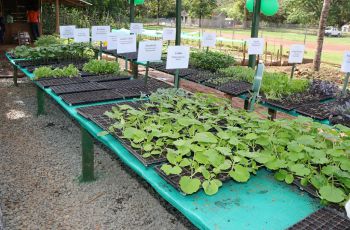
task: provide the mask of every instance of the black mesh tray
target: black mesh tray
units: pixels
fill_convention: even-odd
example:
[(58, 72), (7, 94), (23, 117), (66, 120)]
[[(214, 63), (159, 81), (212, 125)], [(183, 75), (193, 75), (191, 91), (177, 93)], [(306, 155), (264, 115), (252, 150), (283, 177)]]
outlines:
[(335, 108), (338, 104), (339, 106), (339, 102), (335, 101), (330, 101), (332, 102), (328, 102), (324, 103), (320, 102), (312, 104), (302, 106), (298, 108), (297, 109), (296, 111), (302, 115), (317, 119), (321, 120), (328, 119), (333, 115), (331, 108)]
[(59, 95), (62, 94), (72, 93), (83, 92), (88, 92), (101, 90), (106, 89), (104, 86), (96, 82), (85, 82), (87, 83), (71, 84), (57, 86), (53, 86), (50, 88), (54, 91), (53, 92)]
[(216, 89), (223, 92), (234, 96), (238, 96), (244, 93), (245, 93), (249, 92), (252, 88), (252, 84), (247, 82), (239, 81), (231, 81), (231, 82), (224, 84)]
[(194, 82), (199, 83), (201, 83), (213, 78), (217, 77), (217, 75), (208, 71), (200, 71), (198, 72), (184, 77), (184, 79)]
[(93, 75), (85, 77), (82, 77), (86, 80), (92, 82), (102, 82), (111, 81), (124, 80), (128, 80), (132, 77), (130, 76), (123, 76), (113, 75), (107, 74), (109, 75)]
[[(166, 181), (175, 188), (182, 193), (179, 183), (181, 176), (187, 176), (191, 175), (191, 173), (190, 169), (186, 168), (182, 168), (183, 172), (179, 175), (166, 175), (161, 169), (162, 165), (156, 165), (154, 168), (157, 173)], [(219, 175), (218, 179), (223, 182), (230, 180), (230, 176), (227, 175), (229, 174), (222, 174), (224, 173), (220, 174)], [(198, 179), (202, 182), (205, 180), (203, 176), (200, 176), (196, 175), (193, 177)]]
[(92, 103), (108, 101), (114, 100), (123, 99), (123, 96), (119, 94), (114, 90), (102, 90), (98, 91), (94, 91), (93, 93), (89, 92), (74, 93), (68, 94), (64, 94), (60, 96), (67, 104), (71, 105), (75, 105)]
[(345, 217), (340, 215), (331, 209), (326, 207), (323, 208), (315, 212), (301, 221), (290, 227), (289, 230), (346, 230), (350, 229), (350, 220)]
[(130, 52), (128, 53), (118, 54), (118, 57), (125, 59), (132, 60), (136, 60), (138, 56), (138, 53), (136, 52)]
[(119, 89), (134, 88), (145, 87), (145, 81), (142, 79), (136, 79), (134, 80), (126, 80), (102, 82), (100, 84), (107, 88), (108, 89)]
[(73, 78), (45, 78), (37, 80), (38, 84), (42, 85), (41, 86), (46, 88), (52, 86), (56, 86), (70, 84), (84, 83), (88, 81), (84, 79), (79, 77), (75, 77)]

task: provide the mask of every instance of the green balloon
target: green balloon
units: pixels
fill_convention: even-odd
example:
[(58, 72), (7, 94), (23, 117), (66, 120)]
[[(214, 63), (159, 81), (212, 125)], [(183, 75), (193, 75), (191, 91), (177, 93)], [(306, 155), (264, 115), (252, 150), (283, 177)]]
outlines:
[(247, 0), (246, 3), (246, 7), (249, 12), (253, 12), (254, 8), (254, 0)]
[(264, 15), (268, 16), (272, 16), (274, 15), (278, 12), (279, 8), (279, 4), (278, 0), (262, 0), (261, 11)]

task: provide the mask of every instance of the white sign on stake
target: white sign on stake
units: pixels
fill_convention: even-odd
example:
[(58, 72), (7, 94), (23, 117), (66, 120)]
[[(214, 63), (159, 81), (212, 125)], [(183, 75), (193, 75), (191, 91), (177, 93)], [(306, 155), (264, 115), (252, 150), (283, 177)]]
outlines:
[(136, 35), (119, 35), (117, 38), (117, 52), (118, 54), (125, 53), (135, 52), (137, 51), (136, 44)]
[(289, 58), (288, 62), (294, 64), (301, 64), (303, 61), (305, 49), (305, 46), (303, 45), (292, 45), (290, 49)]
[(247, 41), (248, 45), (248, 54), (251, 55), (262, 55), (264, 50), (264, 39), (262, 38), (251, 38)]
[(202, 38), (202, 47), (215, 47), (216, 45), (216, 33), (208, 33), (204, 32)]
[(187, 46), (169, 46), (168, 49), (167, 58), (166, 69), (184, 69), (188, 68), (189, 64), (189, 56), (190, 48)]
[(176, 29), (174, 28), (163, 28), (163, 40), (166, 41), (175, 41), (176, 39)]
[(75, 29), (74, 32), (74, 42), (78, 43), (85, 42), (90, 42), (90, 29), (88, 28), (78, 28), (80, 29)]
[(347, 51), (344, 55), (343, 63), (342, 66), (341, 71), (346, 73), (350, 73), (350, 51)]
[(110, 32), (110, 26), (92, 26), (92, 40), (93, 42), (102, 41), (102, 42), (107, 41), (107, 37)]
[(117, 41), (118, 36), (121, 36), (117, 33), (109, 33), (107, 39), (107, 50), (115, 50), (117, 49), (118, 39)]
[(144, 41), (139, 43), (138, 57), (137, 60), (139, 62), (150, 62), (159, 61), (161, 60), (162, 50), (162, 41), (160, 40), (156, 41)]
[(74, 33), (76, 26), (72, 25), (68, 26), (60, 26), (60, 38), (65, 39), (74, 38)]
[(130, 26), (130, 33), (137, 34), (142, 34), (143, 30), (143, 24), (141, 23), (131, 23)]

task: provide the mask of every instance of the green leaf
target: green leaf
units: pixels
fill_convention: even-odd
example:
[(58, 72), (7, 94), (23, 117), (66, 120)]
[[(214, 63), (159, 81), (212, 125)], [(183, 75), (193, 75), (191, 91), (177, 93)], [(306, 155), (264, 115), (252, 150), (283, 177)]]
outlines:
[(191, 178), (188, 176), (184, 176), (182, 177), (181, 178), (179, 182), (180, 186), (180, 187), (183, 192), (187, 194), (192, 194), (198, 191), (200, 187), (201, 183), (199, 179), (195, 178)]
[(296, 141), (300, 144), (308, 146), (314, 146), (316, 144), (313, 137), (312, 136), (304, 135), (296, 139)]
[(292, 184), (294, 180), (294, 176), (292, 174), (288, 174), (287, 176), (286, 174), (285, 181), (287, 184)]
[(250, 134), (247, 134), (244, 138), (251, 141), (252, 140), (254, 140), (258, 138), (257, 134), (253, 133), (248, 133)]
[(208, 156), (207, 156), (202, 152), (196, 152), (194, 156), (194, 160), (201, 164), (208, 164), (209, 162)]
[(304, 166), (306, 165), (302, 164), (295, 164), (289, 167), (291, 171), (295, 173), (296, 175), (301, 176), (306, 176), (310, 174), (311, 172), (312, 171), (308, 168)]
[(231, 168), (232, 164), (230, 160), (225, 160), (224, 163), (223, 162), (220, 166), (219, 164), (219, 169), (222, 170), (227, 170)]
[(166, 156), (168, 161), (172, 164), (175, 165), (177, 162), (177, 155), (175, 151), (169, 151), (168, 149), (168, 152)]
[(144, 150), (148, 152), (152, 150), (153, 149), (153, 145), (150, 143), (146, 143), (143, 148)]
[(223, 155), (219, 154), (219, 152), (214, 149), (209, 149), (204, 152), (204, 155), (206, 155), (209, 161), (214, 167), (218, 167), (222, 164), (224, 163), (225, 159), (225, 157)]
[(286, 162), (283, 160), (275, 159), (271, 161), (265, 163), (265, 165), (268, 169), (275, 170), (282, 168), (285, 168), (286, 166)]
[(235, 146), (239, 144), (240, 142), (237, 137), (233, 136), (232, 136), (229, 141), (230, 144)]
[(202, 184), (202, 186), (204, 190), (207, 195), (213, 195), (217, 193), (219, 188), (218, 185), (214, 182), (213, 181), (205, 180)]
[(196, 124), (200, 124), (200, 122), (198, 120), (189, 118), (178, 118), (177, 121), (179, 124), (186, 127), (192, 125)]
[(222, 154), (226, 156), (228, 156), (232, 155), (232, 150), (230, 148), (226, 147), (216, 147), (216, 151), (217, 150)]
[(201, 143), (217, 143), (217, 138), (212, 133), (208, 132), (201, 132), (203, 133), (198, 133), (194, 136), (193, 140)]
[(110, 133), (106, 131), (102, 131), (97, 134), (99, 137), (105, 136), (109, 134)]
[(320, 193), (321, 198), (330, 202), (334, 203), (338, 203), (342, 202), (345, 198), (345, 194), (343, 190), (340, 189), (330, 185), (325, 185), (327, 186), (322, 186), (319, 191)]
[(284, 181), (286, 177), (288, 174), (289, 173), (285, 170), (281, 170), (277, 171), (274, 175), (275, 179), (279, 181)]
[(310, 183), (316, 188), (319, 189), (323, 186), (327, 185), (327, 179), (324, 175), (320, 174), (315, 174), (317, 175), (313, 175), (310, 179)]
[(226, 140), (230, 139), (230, 136), (227, 132), (221, 131), (217, 133), (217, 136), (221, 139)]
[(234, 168), (234, 171), (230, 171), (229, 174), (235, 181), (240, 182), (245, 182), (249, 180), (250, 176), (250, 174), (248, 168), (244, 167), (240, 165), (236, 165)]
[(179, 165), (181, 167), (186, 167), (191, 165), (191, 163), (189, 159), (188, 158), (184, 158), (184, 160), (183, 158)]

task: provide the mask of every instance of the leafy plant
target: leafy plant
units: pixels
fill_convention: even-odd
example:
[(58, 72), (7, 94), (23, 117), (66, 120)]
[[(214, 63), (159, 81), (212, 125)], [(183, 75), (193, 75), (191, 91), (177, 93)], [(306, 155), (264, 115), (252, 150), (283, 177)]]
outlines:
[(90, 60), (89, 62), (84, 65), (83, 70), (84, 71), (89, 73), (98, 74), (118, 74), (120, 70), (119, 63), (115, 61), (97, 60)]
[(79, 76), (79, 71), (74, 65), (70, 64), (69, 66), (62, 68), (58, 68), (52, 69), (49, 65), (49, 67), (46, 66), (37, 68), (34, 72), (34, 75), (36, 80), (41, 78), (54, 77), (52, 78), (69, 77), (75, 77)]
[(228, 55), (224, 54), (220, 52), (210, 51), (206, 52), (204, 51), (195, 51), (197, 52), (192, 52), (190, 56), (190, 63), (195, 67), (202, 69), (208, 70), (214, 72), (215, 72), (219, 69), (224, 68), (226, 68), (234, 64), (235, 62), (234, 58)]
[(191, 96), (182, 91), (162, 90), (150, 96), (150, 100), (137, 109), (127, 105), (121, 105), (106, 113), (106, 115), (117, 122), (110, 127), (109, 132), (115, 132), (130, 141), (132, 147), (140, 150), (145, 158), (155, 155), (165, 155), (168, 162), (161, 167), (165, 174), (179, 176), (179, 186), (184, 193), (191, 194), (203, 188), (206, 194), (211, 195), (215, 194), (222, 185), (221, 178), (230, 178), (241, 183), (248, 181), (252, 175), (256, 174), (259, 168), (264, 167), (275, 172), (275, 178), (288, 184), (298, 179), (305, 187), (309, 184), (314, 187), (320, 197), (324, 202), (341, 203), (349, 198), (350, 186), (350, 154), (347, 150), (350, 146), (350, 129), (341, 126), (336, 129), (331, 127), (314, 122), (310, 119), (300, 117), (294, 120), (278, 120), (274, 122), (267, 120), (262, 120), (254, 114), (232, 108), (229, 103), (210, 95), (198, 94)]
[(60, 45), (64, 44), (64, 40), (60, 39), (58, 36), (52, 35), (42, 35), (44, 36), (40, 36), (35, 42), (35, 46), (40, 47), (54, 45)]

